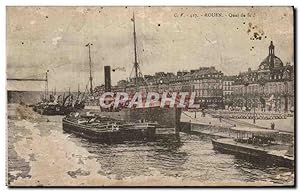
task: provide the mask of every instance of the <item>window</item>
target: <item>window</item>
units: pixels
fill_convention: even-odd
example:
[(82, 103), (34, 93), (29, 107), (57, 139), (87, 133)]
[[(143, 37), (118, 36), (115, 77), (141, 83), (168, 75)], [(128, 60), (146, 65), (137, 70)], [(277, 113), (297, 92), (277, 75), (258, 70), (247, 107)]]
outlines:
[(282, 84), (280, 84), (279, 83), (278, 88), (279, 93), (280, 93), (284, 92), (282, 90)]

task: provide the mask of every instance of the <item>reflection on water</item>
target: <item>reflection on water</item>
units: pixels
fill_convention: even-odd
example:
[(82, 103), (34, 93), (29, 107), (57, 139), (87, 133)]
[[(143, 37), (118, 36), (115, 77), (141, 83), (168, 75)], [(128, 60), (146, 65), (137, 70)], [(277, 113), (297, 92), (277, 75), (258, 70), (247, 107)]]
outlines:
[(160, 142), (142, 143), (130, 143), (110, 145), (96, 143), (71, 135), (70, 139), (81, 147), (85, 147), (101, 165), (104, 171), (98, 174), (107, 175), (114, 175), (119, 179), (127, 177), (140, 176), (154, 176), (158, 174), (167, 176), (189, 178), (203, 182), (225, 181), (237, 181), (256, 182), (260, 181), (271, 182), (278, 184), (288, 183), (293, 181), (293, 176), (292, 171), (287, 168), (279, 167), (269, 167), (265, 165), (256, 164), (242, 159), (239, 159), (232, 155), (221, 153), (212, 149), (211, 138), (204, 136), (198, 136), (181, 133), (181, 139), (180, 143), (164, 143)]
[[(226, 154), (213, 150), (211, 138), (204, 136), (199, 136), (180, 133), (180, 142), (167, 143), (159, 142), (137, 143), (128, 143), (109, 145), (92, 142), (68, 133), (64, 133), (62, 129), (61, 117), (47, 117), (50, 121), (31, 123), (27, 121), (13, 120), (9, 120), (8, 149), (8, 171), (9, 181), (13, 182), (22, 178), (41, 179), (32, 170), (38, 170), (42, 169), (43, 161), (51, 158), (55, 162), (59, 161), (62, 165), (70, 165), (65, 169), (61, 169), (60, 165), (52, 164), (51, 169), (58, 170), (56, 177), (70, 177), (67, 173), (72, 172), (76, 172), (79, 166), (84, 172), (86, 167), (94, 168), (97, 175), (103, 176), (116, 179), (137, 178), (139, 176), (164, 176), (195, 181), (200, 185), (204, 183), (221, 181), (229, 183), (234, 182), (264, 182), (276, 184), (292, 184), (294, 177), (293, 170), (281, 167), (275, 167), (252, 163), (229, 154)], [(49, 145), (55, 145), (60, 147), (53, 150), (48, 150)], [(29, 147), (18, 150), (25, 144)], [(101, 169), (94, 167), (99, 165)], [(76, 180), (72, 176), (71, 181)], [(48, 157), (44, 160), (42, 157)], [(44, 180), (48, 181), (48, 177)], [(82, 179), (78, 176), (78, 180)]]

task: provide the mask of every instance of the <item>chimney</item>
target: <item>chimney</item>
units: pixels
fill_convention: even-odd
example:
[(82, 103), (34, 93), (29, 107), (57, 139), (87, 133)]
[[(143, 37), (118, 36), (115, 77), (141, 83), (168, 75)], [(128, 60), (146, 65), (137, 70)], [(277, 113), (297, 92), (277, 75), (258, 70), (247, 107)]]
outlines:
[(104, 66), (104, 70), (105, 86), (105, 92), (110, 92), (111, 90), (111, 67), (109, 66)]

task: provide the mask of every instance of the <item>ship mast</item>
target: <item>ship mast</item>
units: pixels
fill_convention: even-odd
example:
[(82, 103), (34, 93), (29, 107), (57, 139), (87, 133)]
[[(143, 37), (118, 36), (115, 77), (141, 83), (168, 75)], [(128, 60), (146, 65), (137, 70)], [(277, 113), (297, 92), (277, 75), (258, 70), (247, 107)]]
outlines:
[(135, 76), (136, 92), (138, 89), (138, 77), (139, 77), (138, 73), (138, 69), (139, 65), (137, 59), (137, 47), (136, 36), (135, 21), (135, 17), (133, 12), (133, 30), (134, 46), (134, 62)]
[(45, 86), (45, 100), (47, 100), (48, 94), (48, 76), (49, 70), (47, 70), (45, 74), (45, 83), (46, 81)]
[(90, 46), (94, 44), (91, 43), (89, 43), (85, 46), (88, 47), (89, 53), (89, 66), (90, 70), (89, 68), (90, 72), (90, 78), (89, 76), (90, 84), (90, 93), (93, 94), (93, 84), (92, 80), (93, 82), (92, 71), (92, 64), (90, 50)]
[(146, 85), (146, 90), (147, 88), (147, 84), (144, 78), (143, 79), (143, 75), (142, 73), (138, 62), (137, 49), (137, 41), (136, 34), (135, 19), (134, 12), (133, 14), (133, 18), (131, 19), (133, 22), (133, 32), (134, 48), (134, 66), (133, 66), (135, 73), (135, 79), (136, 91), (138, 91), (139, 87), (139, 82), (140, 78), (142, 80), (144, 85)]

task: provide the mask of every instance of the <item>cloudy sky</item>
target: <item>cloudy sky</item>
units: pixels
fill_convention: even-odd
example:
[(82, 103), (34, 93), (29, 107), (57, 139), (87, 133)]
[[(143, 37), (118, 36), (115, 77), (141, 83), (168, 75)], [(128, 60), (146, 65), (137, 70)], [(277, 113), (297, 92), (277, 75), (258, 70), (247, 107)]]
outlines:
[[(113, 85), (119, 80), (128, 78), (132, 69), (133, 59), (132, 13), (135, 12), (139, 61), (143, 74), (153, 74), (158, 71), (171, 72), (194, 69), (207, 66), (214, 66), (228, 75), (234, 75), (249, 68), (256, 69), (261, 61), (267, 56), (270, 40), (274, 42), (276, 55), (281, 58), (284, 63), (289, 62), (293, 63), (293, 10), (289, 7), (241, 7), (237, 8), (184, 7), (97, 7), (7, 7), (7, 78), (15, 78), (44, 77), (44, 73), (49, 69), (49, 89), (65, 90), (69, 88), (76, 91), (79, 83), (81, 90), (87, 85), (89, 73), (87, 43), (93, 43), (91, 50), (94, 80), (95, 86), (104, 83), (103, 66), (110, 65), (114, 68), (123, 67), (127, 70), (112, 72)], [(9, 90), (43, 90), (45, 84), (41, 82), (13, 82), (9, 81), (7, 86)]]

